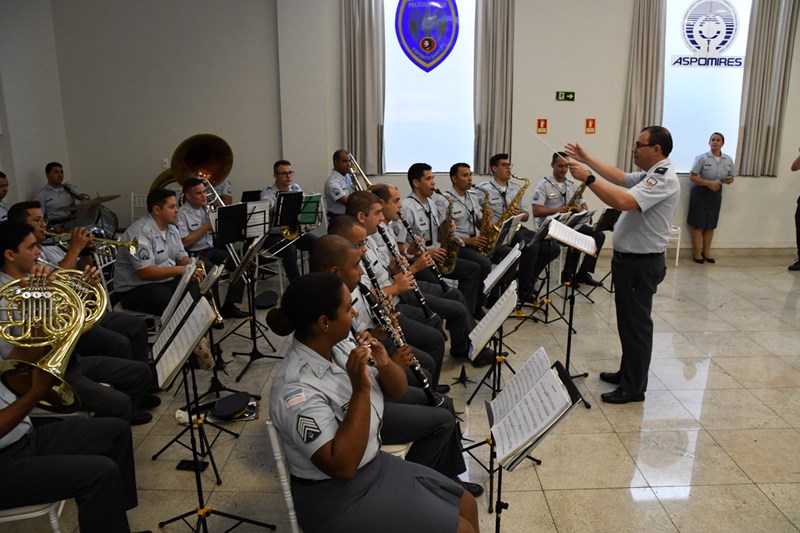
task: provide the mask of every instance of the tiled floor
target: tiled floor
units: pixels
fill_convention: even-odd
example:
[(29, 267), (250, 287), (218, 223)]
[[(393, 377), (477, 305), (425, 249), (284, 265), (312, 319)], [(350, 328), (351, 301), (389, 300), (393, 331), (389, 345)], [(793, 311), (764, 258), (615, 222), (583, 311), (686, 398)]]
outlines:
[[(671, 267), (654, 303), (655, 343), (646, 402), (619, 406), (600, 403), (599, 394), (612, 388), (598, 380), (598, 371), (617, 369), (619, 349), (612, 296), (601, 290), (593, 292), (594, 304), (580, 298), (576, 306), (571, 371), (589, 371), (589, 378), (576, 382), (593, 408), (578, 407), (534, 452), (542, 466), (526, 462), (503, 477), (503, 498), (510, 506), (501, 514), (503, 532), (668, 531), (797, 531), (800, 526), (800, 275), (786, 271), (790, 256), (745, 257), (719, 256), (717, 265), (695, 265), (687, 255), (678, 267)], [(267, 406), (263, 405), (261, 420), (227, 425), (242, 434), (238, 439), (222, 435), (212, 449), (223, 481), (216, 486), (210, 467), (201, 477), (210, 508), (278, 524), (278, 531), (289, 531), (264, 421)], [(155, 462), (150, 457), (181, 430), (173, 415), (181, 400), (166, 392), (157, 422), (134, 428), (140, 506), (129, 513), (132, 529), (157, 529), (158, 522), (194, 509), (198, 502), (192, 474), (174, 470), (177, 461), (191, 456), (182, 446), (172, 446)], [(517, 332), (506, 336), (507, 345), (518, 353), (508, 360), (515, 365), (542, 345), (552, 360), (564, 358), (567, 338), (564, 321), (547, 325), (527, 321)], [(233, 378), (247, 358), (229, 355), (234, 349), (251, 348), (247, 341), (231, 338), (224, 343), (225, 358), (231, 361), (225, 383), (266, 396), (277, 364), (272, 358), (256, 361), (238, 385)], [(483, 404), (489, 389), (482, 390), (470, 407), (464, 404), (475, 385), (455, 386), (452, 395), (463, 414), (465, 436), (480, 440), (488, 435)], [(468, 479), (488, 485), (488, 476), (475, 460), (469, 459)], [(64, 532), (76, 530), (75, 506), (68, 503), (61, 521)], [(480, 498), (482, 531), (494, 531), (495, 517), (486, 513), (486, 496)], [(4, 531), (48, 531), (46, 521), (40, 519)], [(233, 523), (213, 514), (209, 519), (210, 531), (224, 531)], [(447, 358), (443, 382), (458, 375), (460, 364)], [(469, 377), (478, 381), (484, 373), (468, 367)], [(188, 529), (178, 522), (163, 529), (176, 532)], [(200, 373), (200, 390), (207, 388), (208, 374)], [(601, 259), (598, 275), (606, 273), (609, 263)], [(518, 320), (509, 318), (505, 330), (509, 332)], [(486, 447), (477, 450), (478, 458), (487, 459)], [(281, 351), (286, 340), (271, 338)], [(237, 531), (260, 531), (246, 524)]]

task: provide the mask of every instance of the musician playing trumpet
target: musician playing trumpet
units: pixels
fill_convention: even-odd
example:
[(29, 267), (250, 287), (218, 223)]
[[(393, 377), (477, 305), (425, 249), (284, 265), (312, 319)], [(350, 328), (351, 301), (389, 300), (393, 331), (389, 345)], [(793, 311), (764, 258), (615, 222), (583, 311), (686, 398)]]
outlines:
[[(570, 162), (566, 152), (557, 152), (552, 155), (551, 163), (552, 173), (541, 180), (534, 188), (532, 199), (532, 209), (537, 225), (541, 225), (547, 216), (571, 211), (570, 201), (577, 196), (578, 186), (573, 180), (567, 178)], [(596, 286), (602, 285), (599, 281), (594, 280), (591, 275), (595, 269), (597, 257), (586, 254), (575, 276), (574, 283)], [(596, 231), (587, 223), (576, 229), (581, 233), (592, 237), (596, 243), (598, 254), (604, 243), (605, 237), (603, 233)], [(562, 281), (566, 280), (570, 273), (575, 271), (574, 266), (579, 254), (576, 249), (570, 249), (562, 273)], [(581, 210), (587, 210), (586, 202), (581, 197), (575, 207)]]

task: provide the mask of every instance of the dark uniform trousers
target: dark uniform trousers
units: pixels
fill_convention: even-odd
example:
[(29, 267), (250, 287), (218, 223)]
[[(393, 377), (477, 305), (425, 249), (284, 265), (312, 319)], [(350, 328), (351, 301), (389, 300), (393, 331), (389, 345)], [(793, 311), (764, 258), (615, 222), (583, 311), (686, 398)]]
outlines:
[(83, 533), (129, 532), (126, 511), (137, 506), (136, 484), (130, 427), (126, 421), (110, 418), (89, 418), (64, 421), (38, 427), (17, 442), (0, 451), (0, 508), (9, 508), (75, 498), (78, 508), (79, 529)]
[(405, 459), (429, 467), (451, 478), (455, 477), (466, 470), (460, 444), (460, 435), (453, 412), (452, 399), (445, 397), (446, 406), (438, 407), (430, 406), (422, 390), (409, 388), (416, 395), (410, 398), (404, 398), (403, 403), (388, 400), (384, 404), (384, 415), (380, 435), (382, 444), (400, 444), (414, 442)]
[[(453, 271), (444, 277), (458, 281), (458, 288), (463, 295), (468, 309), (471, 313), (476, 313), (485, 301), (481, 288), (483, 280), (480, 277), (481, 268), (478, 264), (464, 259), (458, 258)], [(438, 284), (438, 280), (436, 276), (429, 267), (415, 275), (416, 279)]]
[[(189, 252), (191, 256), (196, 256), (205, 263), (216, 265), (224, 264), (231, 273), (237, 267), (227, 251), (215, 248), (210, 248), (196, 252)], [(244, 279), (240, 279), (237, 283), (229, 287), (224, 305), (219, 297), (218, 282), (213, 289), (215, 298), (219, 305), (232, 306), (237, 303), (241, 302), (245, 287)]]
[[(535, 245), (530, 244), (537, 233), (523, 226), (515, 234), (512, 240), (512, 246), (524, 241), (527, 245), (522, 249), (518, 272), (519, 294), (523, 297), (533, 294), (536, 282), (547, 265), (560, 255), (560, 245), (548, 239), (542, 239)], [(502, 246), (495, 253), (492, 259), (498, 262), (510, 252), (511, 248), (507, 246)]]
[[(315, 234), (305, 233), (291, 244), (287, 246), (274, 255), (281, 258), (283, 267), (287, 277), (290, 282), (300, 277), (300, 272), (297, 265), (297, 250), (306, 251), (310, 252), (318, 238)], [(284, 238), (278, 234), (268, 237), (263, 249), (268, 250), (272, 247), (278, 249), (286, 243), (276, 246)]]
[(149, 283), (138, 286), (128, 291), (116, 293), (123, 306), (126, 310), (141, 312), (160, 316), (166, 308), (180, 281), (180, 277), (176, 277), (168, 281), (156, 283)]
[[(446, 328), (450, 334), (450, 354), (456, 357), (467, 357), (470, 348), (469, 334), (474, 327), (474, 319), (471, 312), (467, 308), (465, 299), (458, 289), (450, 289), (446, 293), (438, 283), (434, 284), (424, 281), (417, 282), (430, 309), (441, 317), (446, 323)], [(421, 304), (412, 290), (399, 295), (402, 302), (407, 305), (411, 305), (421, 309)]]
[(618, 331), (622, 347), (622, 357), (620, 366), (621, 378), (621, 388), (631, 394), (636, 395), (646, 391), (648, 375), (652, 352), (653, 326), (651, 314), (653, 297), (666, 274), (665, 254), (622, 254), (615, 252), (612, 261), (612, 273), (614, 281), (616, 310)]
[(437, 317), (438, 326), (423, 324), (424, 314), (421, 309), (400, 303), (397, 308), (400, 313), (397, 319), (400, 326), (404, 333), (408, 343), (426, 353), (432, 357), (434, 366), (432, 374), (432, 385), (435, 386), (438, 382), (444, 356), (444, 339), (441, 329), (441, 320)]
[(106, 356), (149, 363), (149, 354), (147, 324), (143, 318), (131, 314), (108, 311), (96, 326), (82, 334), (76, 346), (76, 351), (84, 356)]
[(797, 206), (795, 214), (796, 241), (798, 253), (798, 260), (800, 260), (800, 196), (798, 196), (797, 202)]
[(91, 412), (100, 417), (117, 417), (129, 422), (133, 411), (137, 409), (151, 381), (151, 371), (149, 365), (142, 362), (102, 356), (82, 357), (74, 353), (65, 374), (65, 380), (77, 393), (81, 402), (81, 410)]

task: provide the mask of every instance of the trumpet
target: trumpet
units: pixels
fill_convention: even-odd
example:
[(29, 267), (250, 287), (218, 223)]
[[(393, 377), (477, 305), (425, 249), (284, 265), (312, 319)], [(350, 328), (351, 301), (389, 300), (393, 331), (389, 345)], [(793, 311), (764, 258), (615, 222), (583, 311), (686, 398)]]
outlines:
[[(135, 254), (138, 249), (138, 237), (134, 236), (130, 241), (123, 241), (93, 237), (93, 242), (115, 247), (126, 247), (131, 254)], [(56, 233), (48, 231), (45, 231), (45, 235), (53, 238), (61, 245), (67, 245), (72, 236), (72, 233)]]

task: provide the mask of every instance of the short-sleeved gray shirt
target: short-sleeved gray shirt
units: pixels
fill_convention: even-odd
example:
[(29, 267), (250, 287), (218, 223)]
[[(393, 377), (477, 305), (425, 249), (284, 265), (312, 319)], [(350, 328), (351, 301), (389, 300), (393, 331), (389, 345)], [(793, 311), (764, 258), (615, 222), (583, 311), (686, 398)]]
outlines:
[(338, 200), (355, 192), (355, 188), (352, 179), (350, 175), (344, 176), (334, 169), (326, 180), (324, 188), (324, 199), (326, 208), (328, 213), (337, 215), (345, 214), (346, 206), (338, 202)]
[[(431, 199), (427, 198), (424, 202), (421, 202), (411, 193), (404, 202), (401, 210), (402, 214), (410, 226), (413, 232), (424, 240), (427, 248), (436, 248), (440, 247), (438, 240), (438, 227), (441, 223), (439, 216), (437, 207)], [(406, 241), (411, 244), (413, 240), (410, 235), (406, 235)]]
[(452, 188), (444, 193), (453, 203), (452, 217), (456, 227), (455, 235), (462, 238), (467, 238), (477, 236), (483, 211), (484, 194), (472, 189), (467, 190), (463, 198)]
[[(551, 173), (535, 185), (532, 195), (532, 205), (540, 205), (548, 209), (560, 208), (567, 204), (572, 198), (577, 190), (578, 186), (575, 181), (566, 178), (563, 183), (559, 183)], [(536, 227), (540, 226), (546, 217), (535, 217)]]
[(700, 176), (701, 178), (718, 182), (725, 178), (734, 177), (735, 170), (735, 166), (731, 157), (722, 152), (719, 159), (713, 156), (711, 151), (696, 157), (690, 171)]
[(117, 291), (124, 292), (141, 285), (162, 282), (169, 282), (171, 278), (156, 282), (144, 280), (138, 276), (137, 271), (148, 266), (169, 267), (176, 266), (178, 261), (188, 256), (183, 246), (178, 228), (174, 225), (168, 225), (165, 231), (161, 231), (153, 217), (149, 214), (138, 219), (128, 227), (121, 238), (122, 241), (131, 240), (135, 235), (138, 239), (138, 249), (135, 255), (131, 255), (125, 247), (119, 247), (114, 270), (114, 286)]
[[(203, 208), (194, 208), (187, 202), (180, 207), (177, 218), (176, 223), (181, 239), (186, 237), (209, 221), (209, 217), (207, 211)], [(214, 247), (212, 231), (208, 231), (187, 249), (188, 252), (195, 252), (208, 249)]]

